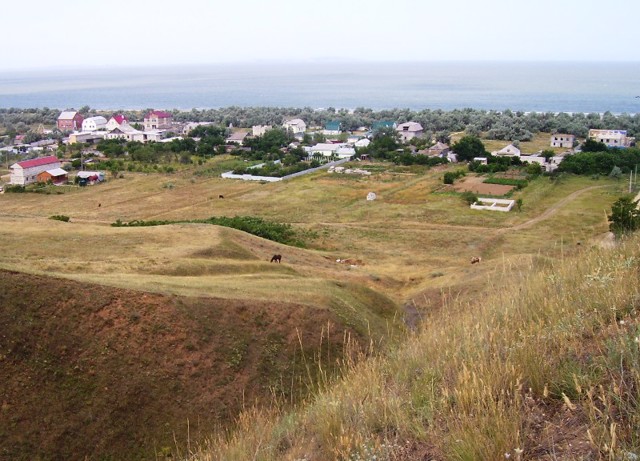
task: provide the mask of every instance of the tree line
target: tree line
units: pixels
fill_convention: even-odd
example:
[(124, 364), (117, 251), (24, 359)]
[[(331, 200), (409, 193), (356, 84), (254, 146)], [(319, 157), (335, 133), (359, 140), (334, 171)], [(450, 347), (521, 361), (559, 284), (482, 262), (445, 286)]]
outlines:
[[(589, 129), (614, 129), (627, 130), (630, 137), (640, 135), (640, 114), (580, 113), (527, 112), (506, 110), (501, 111), (472, 109), (438, 110), (427, 109), (418, 111), (400, 108), (376, 111), (362, 107), (352, 110), (330, 108), (324, 109), (281, 107), (247, 107), (232, 106), (224, 108), (204, 109), (193, 109), (189, 111), (171, 110), (174, 120), (180, 122), (209, 122), (220, 126), (249, 127), (256, 125), (280, 125), (288, 118), (301, 118), (310, 126), (321, 126), (329, 120), (340, 121), (344, 130), (352, 131), (362, 127), (370, 127), (374, 122), (387, 120), (402, 123), (414, 120), (423, 126), (426, 136), (445, 139), (449, 133), (462, 131), (476, 136), (483, 132), (487, 139), (528, 141), (536, 133), (540, 132), (573, 134), (579, 137), (586, 137)], [(55, 125), (60, 110), (47, 108), (28, 109), (0, 108), (0, 135), (25, 134), (40, 125)], [(83, 106), (79, 111), (85, 116), (103, 115), (107, 118), (113, 115), (112, 111), (102, 111)], [(152, 109), (135, 111), (118, 111), (133, 121), (141, 121), (146, 113)]]

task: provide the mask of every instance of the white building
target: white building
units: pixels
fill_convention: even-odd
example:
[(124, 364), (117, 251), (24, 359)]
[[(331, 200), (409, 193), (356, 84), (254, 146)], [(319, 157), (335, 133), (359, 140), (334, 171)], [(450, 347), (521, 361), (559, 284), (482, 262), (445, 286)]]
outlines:
[(590, 129), (588, 135), (589, 139), (599, 142), (604, 143), (608, 147), (629, 147), (632, 139), (627, 137), (627, 130), (608, 130)]
[(124, 123), (118, 127), (111, 130), (105, 134), (105, 139), (124, 139), (128, 141), (137, 141), (142, 142), (146, 141), (145, 132), (137, 130), (126, 123)]
[(256, 125), (252, 127), (252, 136), (255, 137), (263, 136), (268, 130), (272, 129), (272, 126), (268, 125)]
[(128, 120), (125, 115), (117, 114), (119, 115), (115, 115), (110, 118), (106, 125), (106, 130), (110, 131), (115, 129), (119, 127), (124, 124), (128, 124)]
[(414, 138), (420, 138), (423, 134), (423, 127), (419, 123), (415, 122), (408, 122), (400, 124), (396, 128), (396, 130), (400, 136), (402, 142), (407, 142)]
[(303, 134), (306, 130), (306, 123), (301, 119), (291, 119), (293, 120), (288, 120), (283, 123), (283, 127), (287, 130), (291, 130), (295, 134)]
[(306, 147), (305, 149), (309, 156), (317, 155), (321, 155), (324, 157), (351, 158), (356, 153), (354, 148), (345, 143), (343, 144), (323, 143), (319, 143), (315, 145), (310, 147)]
[(575, 140), (575, 136), (570, 134), (563, 134), (557, 133), (550, 136), (550, 147), (570, 148), (574, 148), (573, 147)]
[(24, 186), (36, 182), (38, 174), (42, 173), (46, 171), (61, 168), (61, 164), (56, 156), (50, 156), (18, 162), (10, 166), (10, 183), (16, 185), (20, 185)]
[(91, 117), (85, 119), (82, 123), (82, 131), (86, 132), (90, 132), (105, 129), (107, 125), (107, 121), (105, 117), (99, 116)]
[(502, 150), (492, 152), (492, 155), (500, 156), (519, 157), (521, 156), (521, 152), (519, 148), (515, 147), (512, 143), (501, 149)]

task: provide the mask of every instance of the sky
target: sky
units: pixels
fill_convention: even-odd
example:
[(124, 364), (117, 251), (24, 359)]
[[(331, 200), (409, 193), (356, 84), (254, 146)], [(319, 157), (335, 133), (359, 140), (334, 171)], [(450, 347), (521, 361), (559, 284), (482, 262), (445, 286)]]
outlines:
[(20, 0), (3, 3), (0, 31), (0, 72), (44, 68), (71, 68), (266, 62), (427, 61), (640, 61), (640, 3), (636, 0), (610, 0), (606, 2), (591, 0), (385, 0), (234, 0), (116, 0), (95, 2), (83, 0)]

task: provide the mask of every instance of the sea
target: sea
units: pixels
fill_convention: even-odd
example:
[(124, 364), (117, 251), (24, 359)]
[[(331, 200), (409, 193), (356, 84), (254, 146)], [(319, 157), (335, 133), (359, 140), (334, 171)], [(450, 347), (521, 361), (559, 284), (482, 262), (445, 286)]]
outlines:
[(219, 64), (178, 66), (58, 69), (0, 72), (0, 108), (44, 108), (59, 109), (88, 107), (104, 110), (157, 108), (182, 110), (252, 106), (329, 108), (342, 109), (369, 108), (377, 111), (385, 109), (446, 110), (469, 108), (489, 110), (507, 110), (531, 112), (640, 113), (640, 62), (389, 62), (383, 63), (349, 62), (298, 63)]

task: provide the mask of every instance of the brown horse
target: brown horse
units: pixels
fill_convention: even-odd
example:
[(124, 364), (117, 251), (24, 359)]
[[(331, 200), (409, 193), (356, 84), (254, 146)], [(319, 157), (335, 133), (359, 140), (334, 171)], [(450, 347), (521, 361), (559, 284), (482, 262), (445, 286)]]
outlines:
[(472, 257), (470, 262), (473, 264), (480, 263), (482, 259), (481, 257), (477, 256), (473, 257)]
[(270, 261), (270, 262), (274, 262), (281, 263), (282, 256), (279, 254), (275, 254), (277, 255), (273, 255), (273, 256)]

